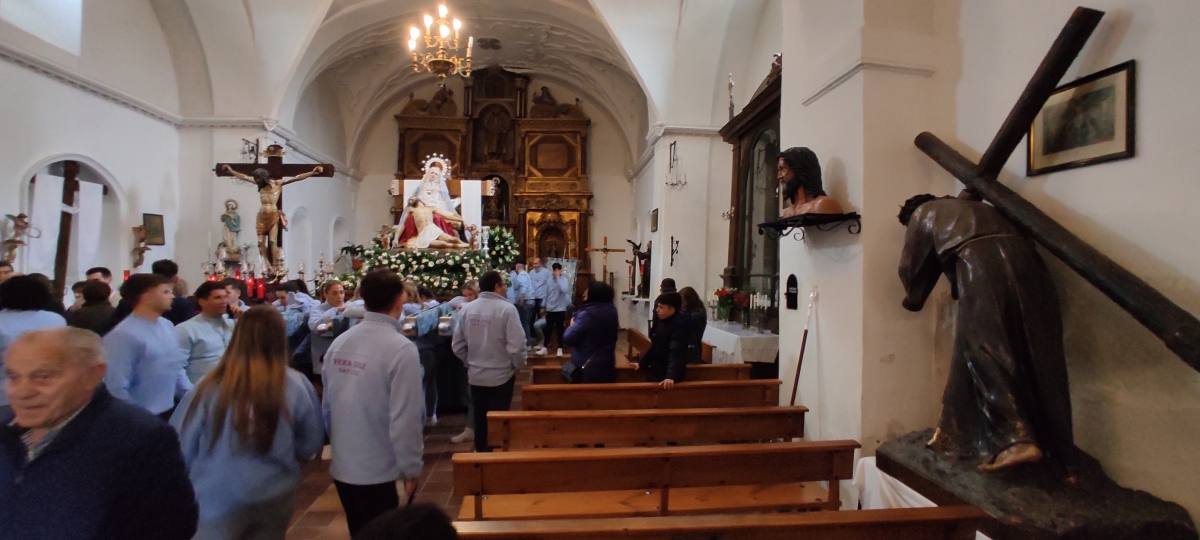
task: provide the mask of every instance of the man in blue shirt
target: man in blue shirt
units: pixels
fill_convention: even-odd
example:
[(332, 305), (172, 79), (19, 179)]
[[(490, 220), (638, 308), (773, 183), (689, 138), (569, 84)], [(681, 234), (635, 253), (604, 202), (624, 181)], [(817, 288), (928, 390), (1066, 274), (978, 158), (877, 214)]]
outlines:
[(532, 295), (532, 288), (530, 278), (523, 263), (514, 263), (514, 270), (510, 275), (510, 285), (505, 297), (517, 307), (519, 318), (528, 344), (533, 335), (532, 326), (536, 313), (532, 312), (533, 306)]
[(374, 270), (364, 276), (358, 289), (367, 310), (363, 320), (336, 338), (327, 351), (323, 365), (324, 397), (323, 405), (333, 456), (330, 472), (346, 515), (351, 537), (374, 518), (401, 505), (395, 482), (403, 478), (406, 499), (414, 495), (423, 467), (424, 394), (422, 388), (422, 370), (417, 347), (403, 335), (399, 318), (408, 299), (404, 281), (390, 269)]
[(552, 267), (552, 277), (547, 287), (547, 291), (545, 308), (546, 314), (546, 329), (544, 337), (543, 349), (549, 349), (553, 340), (557, 347), (557, 355), (562, 357), (562, 339), (566, 313), (571, 304), (571, 296), (568, 279), (563, 275), (561, 264), (556, 262)]
[(103, 342), (109, 367), (105, 379), (106, 386), (113, 396), (142, 407), (166, 420), (173, 410), (177, 399), (193, 387), (185, 370), (186, 357), (180, 349), (173, 325), (161, 315), (169, 311), (174, 298), (173, 287), (168, 279), (156, 274), (133, 274), (121, 287), (121, 298), (132, 307), (132, 312), (106, 335)]
[(53, 294), (34, 278), (30, 276), (14, 276), (0, 283), (0, 406), (7, 404), (7, 397), (3, 394), (6, 377), (4, 370), (4, 357), (7, 347), (23, 334), (33, 330), (65, 326), (66, 322), (61, 315), (44, 309), (49, 303)]
[(526, 365), (526, 348), (518, 314), (514, 306), (506, 301), (504, 280), (498, 271), (488, 271), (481, 276), (479, 283), (481, 291), (479, 299), (462, 306), (460, 324), (455, 326), (452, 343), (453, 352), (467, 366), (471, 402), (472, 422), (476, 452), (489, 452), (487, 421), (487, 412), (508, 410), (511, 405), (516, 373)]
[[(540, 257), (533, 257), (529, 263), (529, 277), (530, 287), (529, 300), (532, 322), (544, 315), (545, 303), (551, 279), (551, 272), (543, 266)], [(535, 354), (548, 354), (545, 346), (536, 348)]]
[(194, 384), (215, 367), (221, 359), (232, 335), (234, 323), (226, 314), (227, 307), (227, 290), (222, 282), (206, 281), (197, 288), (195, 296), (200, 307), (201, 313), (175, 327), (175, 331), (181, 351), (186, 355), (185, 367), (189, 380)]

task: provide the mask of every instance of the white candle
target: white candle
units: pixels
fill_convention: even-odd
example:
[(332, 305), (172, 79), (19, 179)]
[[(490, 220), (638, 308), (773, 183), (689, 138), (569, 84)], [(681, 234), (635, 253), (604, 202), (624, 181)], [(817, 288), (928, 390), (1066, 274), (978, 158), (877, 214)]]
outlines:
[(468, 60), (471, 59), (473, 46), (473, 36), (469, 36), (466, 54), (466, 57)]

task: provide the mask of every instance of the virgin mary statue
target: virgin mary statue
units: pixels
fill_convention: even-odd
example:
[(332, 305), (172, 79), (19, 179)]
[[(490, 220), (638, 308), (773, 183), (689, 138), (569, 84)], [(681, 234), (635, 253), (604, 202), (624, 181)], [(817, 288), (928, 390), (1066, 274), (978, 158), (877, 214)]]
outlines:
[[(460, 231), (463, 226), (463, 218), (455, 209), (455, 201), (450, 197), (447, 182), (451, 174), (451, 166), (448, 160), (436, 155), (429, 158), (423, 168), (423, 177), (413, 198), (422, 207), (432, 209), (432, 223), (422, 219), (419, 225), (413, 214), (414, 204), (406, 204), (397, 227), (397, 238), (392, 245), (420, 248), (430, 248), (430, 240), (435, 239), (441, 234), (435, 234), (431, 227), (436, 227), (441, 233), (460, 240)], [(426, 232), (420, 229), (431, 229)]]

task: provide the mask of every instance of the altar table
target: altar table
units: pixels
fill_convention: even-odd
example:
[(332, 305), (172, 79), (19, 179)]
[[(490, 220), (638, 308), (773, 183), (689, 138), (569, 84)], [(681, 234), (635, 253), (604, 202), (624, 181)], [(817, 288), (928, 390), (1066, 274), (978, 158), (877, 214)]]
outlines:
[(712, 363), (717, 364), (744, 363), (775, 363), (779, 349), (778, 335), (753, 328), (744, 328), (742, 324), (734, 322), (709, 320), (706, 327), (702, 340), (713, 347)]

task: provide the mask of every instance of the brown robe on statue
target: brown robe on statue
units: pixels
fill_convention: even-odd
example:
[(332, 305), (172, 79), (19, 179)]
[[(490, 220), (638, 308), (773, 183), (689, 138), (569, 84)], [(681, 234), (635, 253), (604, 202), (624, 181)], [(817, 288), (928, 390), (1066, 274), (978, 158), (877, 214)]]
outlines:
[(899, 268), (900, 278), (906, 290), (905, 309), (919, 311), (942, 273), (946, 275), (958, 304), (954, 354), (944, 393), (939, 427), (952, 450), (984, 453), (991, 458), (1017, 442), (1034, 442), (1046, 453), (1069, 465), (1074, 459), (1071, 409), (1058, 299), (1050, 276), (1032, 241), (1022, 235), (993, 207), (978, 201), (943, 198), (924, 203), (916, 209), (909, 222)]

